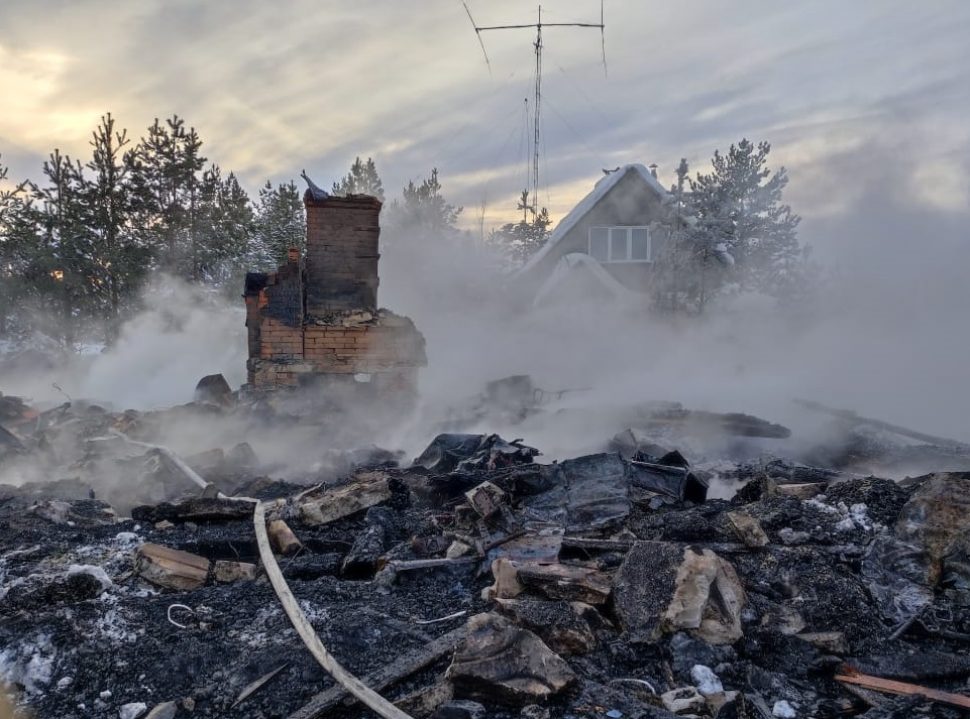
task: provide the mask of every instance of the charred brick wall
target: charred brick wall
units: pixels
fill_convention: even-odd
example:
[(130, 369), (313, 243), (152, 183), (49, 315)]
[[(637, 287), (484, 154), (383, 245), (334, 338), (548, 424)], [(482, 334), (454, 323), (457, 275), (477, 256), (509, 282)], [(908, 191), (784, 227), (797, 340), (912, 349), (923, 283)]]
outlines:
[(306, 310), (310, 316), (323, 316), (331, 312), (359, 309), (377, 310), (379, 243), (379, 215), (382, 205), (375, 197), (356, 195), (315, 200), (308, 194), (305, 198), (307, 215), (306, 286)]
[(371, 374), (389, 372), (405, 367), (419, 367), (425, 364), (424, 341), (410, 320), (382, 310), (373, 320), (356, 324), (328, 325), (308, 325), (304, 331), (304, 359), (320, 372), (335, 373), (356, 373)]
[(415, 392), (418, 369), (426, 364), (424, 338), (409, 319), (377, 307), (379, 219), (381, 202), (369, 196), (329, 197), (317, 201), (308, 194), (304, 199), (307, 210), (307, 255), (301, 259), (297, 251), (292, 249), (287, 262), (274, 273), (248, 273), (245, 292), (249, 349), (248, 382), (255, 389), (303, 386), (324, 380), (338, 384), (366, 384), (369, 394), (399, 394)]

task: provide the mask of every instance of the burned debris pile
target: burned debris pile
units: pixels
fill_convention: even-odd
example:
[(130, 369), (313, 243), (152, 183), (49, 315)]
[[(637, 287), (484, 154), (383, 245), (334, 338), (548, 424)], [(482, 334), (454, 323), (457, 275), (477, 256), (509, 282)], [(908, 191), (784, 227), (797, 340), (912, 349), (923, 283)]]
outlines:
[[(717, 474), (635, 430), (604, 439), (601, 453), (545, 463), (538, 449), (491, 434), (441, 434), (412, 462), (376, 448), (348, 456), (339, 476), (313, 484), (263, 477), (251, 447), (184, 460), (151, 444), (150, 417), (75, 406), (40, 414), (8, 397), (0, 407), (13, 440), (2, 444), (4, 463), (71, 436), (89, 462), (95, 460), (85, 441), (130, 449), (134, 435), (157, 464), (156, 471), (131, 473), (131, 506), (112, 506), (80, 478), (0, 488), (0, 676), (39, 717), (349, 717), (371, 715), (307, 652), (269, 581), (254, 532), (254, 501), (266, 509), (266, 533), (288, 588), (322, 644), (351, 673), (411, 717), (592, 717), (658, 719), (676, 717), (960, 717), (970, 705), (970, 472), (942, 472), (895, 481), (775, 459), (759, 463), (722, 462)], [(224, 401), (218, 380), (199, 388), (211, 408)], [(730, 499), (716, 499), (712, 485), (728, 482)], [(730, 417), (737, 426), (756, 426), (755, 418)]]

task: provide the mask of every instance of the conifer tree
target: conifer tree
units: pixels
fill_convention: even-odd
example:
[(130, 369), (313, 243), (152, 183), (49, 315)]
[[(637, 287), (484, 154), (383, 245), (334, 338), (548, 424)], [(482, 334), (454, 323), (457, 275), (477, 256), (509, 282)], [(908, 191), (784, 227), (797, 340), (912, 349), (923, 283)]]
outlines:
[(550, 233), (549, 229), (551, 222), (546, 208), (541, 208), (537, 213), (529, 199), (529, 190), (523, 190), (516, 207), (524, 214), (518, 223), (508, 223), (490, 233), (488, 243), (498, 248), (513, 267), (521, 265), (525, 262), (547, 242)]
[(348, 174), (338, 182), (333, 184), (333, 194), (343, 196), (353, 194), (364, 194), (373, 196), (384, 202), (384, 192), (382, 183), (373, 160), (370, 156), (364, 163), (358, 155), (352, 165)]
[(194, 128), (186, 128), (184, 119), (174, 116), (162, 124), (157, 118), (129, 157), (133, 192), (133, 206), (143, 245), (151, 247), (162, 268), (191, 280), (200, 280), (203, 272), (200, 262), (201, 250), (199, 243), (200, 219), (204, 212), (202, 205), (202, 173), (206, 160), (201, 154), (201, 140)]
[(0, 339), (6, 338), (10, 332), (11, 322), (15, 320), (17, 302), (24, 289), (23, 276), (24, 271), (23, 254), (18, 228), (24, 204), (23, 196), (25, 183), (15, 186), (8, 186), (9, 169), (3, 163), (0, 155)]
[(255, 230), (247, 251), (247, 260), (251, 269), (273, 269), (284, 262), (289, 248), (294, 247), (304, 250), (306, 231), (305, 209), (300, 191), (294, 182), (282, 183), (274, 187), (269, 181), (260, 189), (255, 214)]
[(201, 208), (201, 226), (196, 232), (195, 250), (198, 254), (193, 259), (193, 265), (197, 268), (199, 279), (217, 285), (222, 285), (237, 278), (245, 269), (242, 265), (253, 231), (254, 216), (249, 197), (232, 172), (223, 179), (220, 168), (213, 164), (203, 177), (200, 200)]
[(28, 261), (28, 274), (35, 288), (50, 299), (58, 314), (58, 323), (50, 330), (60, 334), (67, 344), (71, 344), (76, 336), (77, 321), (90, 306), (91, 284), (93, 276), (94, 240), (91, 231), (91, 209), (87, 202), (88, 191), (81, 164), (55, 149), (41, 167), (46, 179), (44, 186), (32, 185), (32, 194), (36, 204), (31, 206), (30, 215), (37, 227), (38, 246)]
[(109, 320), (117, 320), (123, 300), (134, 292), (149, 269), (149, 250), (137, 243), (132, 226), (132, 188), (130, 179), (131, 165), (126, 159), (130, 142), (126, 130), (115, 130), (115, 119), (108, 112), (91, 135), (92, 157), (86, 166), (94, 176), (85, 186), (89, 206), (94, 255), (92, 259), (92, 291), (98, 295)]
[(388, 208), (387, 223), (389, 236), (395, 239), (402, 237), (420, 237), (434, 239), (453, 238), (459, 234), (456, 222), (463, 208), (450, 205), (441, 193), (442, 187), (439, 181), (437, 168), (433, 168), (429, 176), (418, 185), (411, 181), (403, 188), (401, 201), (396, 201)]
[(789, 180), (784, 167), (773, 172), (766, 167), (771, 144), (763, 142), (756, 145), (744, 138), (724, 155), (716, 150), (712, 159), (712, 171), (687, 178), (687, 161), (682, 160), (678, 172), (678, 181), (672, 190), (675, 208), (671, 221), (671, 241), (664, 259), (664, 273), (670, 281), (662, 283), (668, 290), (675, 286), (683, 302), (698, 312), (703, 312), (713, 298), (730, 286), (758, 291), (779, 298), (790, 296), (800, 282), (803, 252), (796, 236), (800, 219), (781, 198)]

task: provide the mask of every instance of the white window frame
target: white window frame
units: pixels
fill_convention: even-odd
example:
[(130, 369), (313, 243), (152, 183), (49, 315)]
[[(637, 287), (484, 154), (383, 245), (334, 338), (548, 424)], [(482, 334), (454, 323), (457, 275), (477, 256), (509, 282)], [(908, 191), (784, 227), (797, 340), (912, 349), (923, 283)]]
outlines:
[[(588, 231), (588, 253), (592, 258), (592, 236), (593, 230), (607, 230), (607, 260), (597, 260), (603, 264), (620, 264), (625, 263), (644, 264), (653, 262), (652, 251), (652, 234), (649, 226), (637, 225), (639, 226), (591, 226)], [(632, 259), (632, 230), (645, 230), (647, 235), (647, 259)], [(614, 259), (612, 255), (613, 246), (612, 236), (614, 230), (626, 230), (626, 250), (625, 257)]]

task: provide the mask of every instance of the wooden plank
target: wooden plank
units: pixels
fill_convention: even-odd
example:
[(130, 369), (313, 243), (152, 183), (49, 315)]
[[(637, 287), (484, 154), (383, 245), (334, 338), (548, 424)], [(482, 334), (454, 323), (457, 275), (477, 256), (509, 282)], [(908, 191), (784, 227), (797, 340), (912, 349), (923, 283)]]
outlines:
[[(465, 636), (465, 627), (462, 626), (435, 639), (426, 645), (404, 655), (364, 678), (364, 683), (375, 691), (382, 691), (389, 686), (425, 668), (454, 650)], [(313, 697), (306, 705), (289, 715), (288, 719), (318, 719), (349, 697), (343, 687), (336, 685)]]
[(144, 579), (159, 586), (180, 590), (191, 590), (199, 588), (206, 583), (211, 562), (206, 558), (186, 552), (151, 543), (145, 543), (137, 551), (135, 564), (137, 573)]
[(389, 477), (381, 472), (367, 472), (358, 474), (353, 482), (336, 488), (327, 489), (316, 496), (304, 496), (298, 507), (300, 518), (306, 523), (312, 526), (323, 525), (351, 515), (387, 500), (392, 496)]
[(932, 701), (965, 709), (970, 709), (970, 696), (942, 691), (914, 684), (862, 674), (850, 668), (844, 674), (836, 675), (835, 679), (841, 682), (858, 686), (875, 691), (900, 695), (918, 695), (923, 696)]
[(567, 536), (562, 538), (562, 547), (606, 551), (615, 551), (624, 552), (629, 550), (634, 544), (633, 540), (617, 540), (588, 538), (571, 536)]

